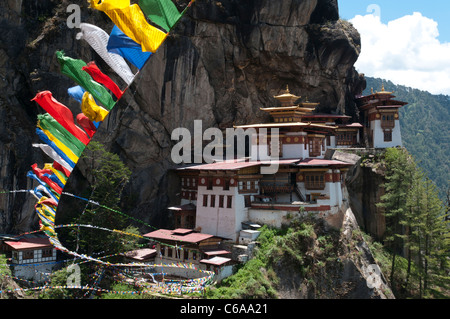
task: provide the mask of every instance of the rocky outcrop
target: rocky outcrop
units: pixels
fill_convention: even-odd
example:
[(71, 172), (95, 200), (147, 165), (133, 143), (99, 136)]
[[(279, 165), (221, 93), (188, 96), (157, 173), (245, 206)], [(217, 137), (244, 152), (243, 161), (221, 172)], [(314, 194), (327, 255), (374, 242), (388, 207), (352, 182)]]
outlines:
[[(353, 98), (364, 86), (364, 81), (352, 67), (360, 52), (360, 40), (358, 32), (347, 22), (340, 20), (336, 0), (247, 0), (197, 0), (166, 42), (149, 61), (102, 127), (95, 139), (105, 143), (122, 158), (133, 171), (132, 181), (127, 190), (129, 214), (161, 228), (166, 222), (164, 209), (176, 199), (176, 192), (170, 180), (172, 133), (175, 128), (184, 127), (193, 130), (193, 120), (202, 120), (203, 128), (216, 127), (223, 129), (234, 124), (253, 123), (266, 119), (259, 107), (276, 105), (272, 97), (288, 85), (292, 93), (320, 103), (320, 111), (343, 113), (358, 117)], [(41, 1), (22, 0), (0, 3), (3, 30), (0, 44), (0, 69), (3, 79), (0, 96), (1, 127), (0, 144), (2, 171), (0, 188), (5, 190), (29, 188), (30, 182), (25, 176), (30, 164), (44, 160), (38, 151), (31, 151), (31, 143), (37, 141), (34, 130), (38, 108), (29, 101), (40, 90), (51, 90), (56, 98), (70, 107), (76, 114), (80, 107), (68, 98), (65, 90), (75, 84), (61, 74), (54, 56), (55, 50), (64, 50), (67, 55), (89, 61), (98, 58), (86, 43), (75, 40), (76, 30), (68, 29), (66, 8), (69, 3), (81, 4), (82, 21), (95, 24), (109, 31), (112, 25), (105, 14), (88, 9), (85, 0)], [(37, 221), (31, 208), (32, 200), (27, 202), (24, 194), (20, 200), (3, 197), (0, 202), (1, 218), (0, 231), (7, 232), (34, 229)], [(187, 3), (181, 0), (175, 2), (181, 7)], [(69, 184), (80, 185), (73, 177)], [(99, 66), (109, 71), (100, 61)]]
[(331, 150), (327, 151), (326, 158), (345, 162), (353, 164), (346, 175), (346, 185), (344, 197), (347, 199), (347, 204), (352, 210), (359, 226), (367, 233), (371, 235), (376, 241), (383, 241), (386, 229), (386, 224), (384, 212), (381, 207), (377, 207), (377, 203), (381, 202), (380, 197), (384, 195), (385, 169), (380, 158), (384, 151), (382, 150), (372, 150), (358, 149), (356, 150)]

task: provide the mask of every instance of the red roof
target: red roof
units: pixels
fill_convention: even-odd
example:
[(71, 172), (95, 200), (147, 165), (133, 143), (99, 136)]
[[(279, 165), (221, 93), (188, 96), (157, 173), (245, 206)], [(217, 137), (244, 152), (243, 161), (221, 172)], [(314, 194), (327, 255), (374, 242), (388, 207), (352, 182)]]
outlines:
[(351, 166), (354, 164), (351, 164), (339, 161), (334, 160), (314, 159), (311, 158), (303, 160), (298, 164), (296, 165), (301, 166), (325, 166), (323, 167), (332, 166)]
[(142, 236), (158, 240), (166, 240), (180, 242), (194, 243), (196, 244), (201, 242), (207, 239), (214, 237), (213, 235), (205, 234), (201, 233), (197, 233), (190, 229), (189, 230), (181, 229), (174, 230), (160, 229)]
[(230, 258), (220, 257), (214, 257), (210, 259), (204, 259), (200, 260), (200, 263), (209, 264), (216, 266), (219, 266), (224, 264), (232, 260)]
[(12, 248), (16, 250), (29, 249), (36, 249), (50, 247), (54, 246), (50, 243), (50, 242), (48, 238), (26, 238), (16, 241), (5, 241), (4, 243)]

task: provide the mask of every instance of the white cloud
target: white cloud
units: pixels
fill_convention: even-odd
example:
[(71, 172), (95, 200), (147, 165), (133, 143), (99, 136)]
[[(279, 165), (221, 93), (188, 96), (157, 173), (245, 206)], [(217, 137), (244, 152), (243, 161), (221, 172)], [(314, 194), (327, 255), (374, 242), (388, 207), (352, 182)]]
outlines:
[(361, 34), (362, 50), (359, 58), (355, 65), (358, 71), (372, 77), (384, 78), (398, 84), (420, 89), (436, 94), (445, 94), (450, 95), (450, 43), (441, 43), (438, 39), (439, 34), (437, 22), (424, 16), (418, 12), (392, 21), (387, 24), (381, 23), (379, 16), (369, 15), (363, 16), (359, 15), (350, 20)]

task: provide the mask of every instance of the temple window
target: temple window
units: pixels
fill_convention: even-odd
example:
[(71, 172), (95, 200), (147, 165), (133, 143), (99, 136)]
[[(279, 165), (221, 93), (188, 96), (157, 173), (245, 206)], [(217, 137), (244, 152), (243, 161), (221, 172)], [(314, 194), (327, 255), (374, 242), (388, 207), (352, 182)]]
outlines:
[(26, 259), (33, 259), (34, 257), (34, 251), (32, 250), (28, 251), (24, 251), (23, 253), (23, 257), (24, 261)]
[(321, 190), (325, 189), (325, 182), (323, 173), (317, 173), (313, 174), (307, 174), (305, 177), (305, 185), (306, 189), (313, 190)]
[(232, 196), (227, 196), (227, 208), (232, 208)]
[(309, 138), (309, 152), (311, 157), (316, 157), (321, 155), (322, 143), (322, 139), (318, 138)]
[(395, 127), (395, 118), (394, 114), (390, 114), (391, 113), (387, 114), (383, 114), (381, 117), (381, 126), (384, 128), (391, 128)]
[(392, 131), (384, 131), (384, 142), (392, 142)]

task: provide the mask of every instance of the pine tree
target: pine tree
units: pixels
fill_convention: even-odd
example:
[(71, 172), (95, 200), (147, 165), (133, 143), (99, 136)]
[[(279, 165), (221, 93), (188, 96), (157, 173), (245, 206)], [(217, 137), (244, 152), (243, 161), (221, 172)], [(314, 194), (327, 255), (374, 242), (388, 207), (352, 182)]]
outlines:
[(415, 164), (410, 158), (406, 150), (397, 148), (390, 148), (385, 151), (386, 172), (385, 177), (386, 181), (384, 185), (385, 193), (381, 198), (381, 202), (378, 206), (384, 208), (386, 219), (386, 236), (385, 241), (389, 244), (392, 251), (392, 260), (390, 276), (391, 287), (395, 292), (395, 268), (397, 255), (401, 254), (403, 249), (403, 238), (405, 222), (405, 212), (407, 208), (406, 204), (409, 191), (413, 181), (413, 172), (415, 168)]

